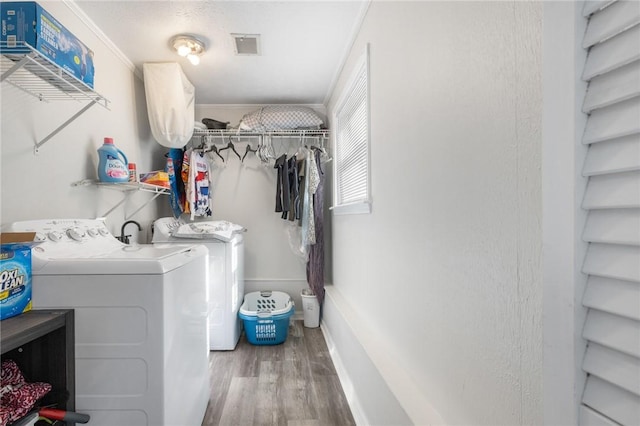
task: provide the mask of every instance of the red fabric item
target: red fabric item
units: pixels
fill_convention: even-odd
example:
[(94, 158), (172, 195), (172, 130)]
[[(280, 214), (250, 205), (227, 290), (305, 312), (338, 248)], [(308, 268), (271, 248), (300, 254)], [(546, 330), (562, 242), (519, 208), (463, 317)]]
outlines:
[(9, 423), (13, 422), (24, 416), (35, 406), (36, 402), (51, 390), (51, 385), (43, 382), (27, 383), (17, 364), (12, 360), (6, 360), (2, 362), (0, 376), (0, 426), (5, 426)]

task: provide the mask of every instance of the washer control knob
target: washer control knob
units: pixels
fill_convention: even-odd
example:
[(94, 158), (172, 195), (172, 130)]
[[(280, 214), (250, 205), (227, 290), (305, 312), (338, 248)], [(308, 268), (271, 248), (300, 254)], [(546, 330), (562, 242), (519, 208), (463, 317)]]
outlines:
[(80, 241), (85, 237), (85, 233), (79, 228), (75, 227), (68, 230), (67, 231), (67, 235), (72, 239), (76, 241)]
[(108, 230), (104, 228), (99, 228), (98, 231), (100, 235), (104, 236), (108, 236), (109, 234)]
[(98, 237), (98, 231), (96, 229), (92, 228), (87, 231), (88, 235), (95, 238), (97, 235)]
[(47, 234), (47, 235), (50, 240), (54, 242), (58, 242), (59, 241), (63, 238), (63, 234), (57, 231), (52, 231)]
[(46, 241), (46, 235), (45, 235), (41, 233), (36, 233), (35, 237), (35, 241), (40, 242)]

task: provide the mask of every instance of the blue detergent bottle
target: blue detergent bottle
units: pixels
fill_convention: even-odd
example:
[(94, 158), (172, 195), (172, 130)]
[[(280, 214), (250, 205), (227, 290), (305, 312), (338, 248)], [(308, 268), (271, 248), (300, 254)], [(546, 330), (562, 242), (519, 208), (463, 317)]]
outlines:
[(113, 144), (113, 138), (105, 137), (103, 146), (98, 149), (99, 160), (98, 171), (98, 177), (101, 182), (107, 182), (111, 183), (122, 182), (126, 182), (129, 180), (128, 165), (128, 160), (124, 153)]

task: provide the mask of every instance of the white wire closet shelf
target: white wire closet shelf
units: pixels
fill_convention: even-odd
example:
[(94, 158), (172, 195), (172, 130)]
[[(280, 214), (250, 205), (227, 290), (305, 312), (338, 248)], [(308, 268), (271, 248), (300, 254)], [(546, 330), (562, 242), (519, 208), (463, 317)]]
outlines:
[(36, 154), (40, 147), (91, 107), (97, 104), (109, 110), (109, 101), (103, 96), (56, 64), (52, 62), (42, 54), (27, 43), (19, 41), (9, 45), (5, 42), (0, 42), (1, 64), (1, 82), (10, 84), (41, 101), (48, 102), (66, 101), (87, 102), (84, 106), (68, 120), (40, 141), (36, 141), (35, 146)]
[(327, 139), (330, 135), (330, 129), (296, 129), (274, 130), (261, 131), (257, 130), (222, 129), (195, 129), (193, 135), (203, 137), (201, 136), (236, 137), (259, 137), (266, 136), (286, 138), (301, 137), (310, 137)]
[(79, 187), (94, 186), (119, 191), (125, 193), (124, 197), (101, 216), (102, 217), (106, 217), (118, 207), (127, 201), (133, 193), (139, 191), (151, 193), (154, 195), (145, 202), (137, 207), (134, 211), (125, 215), (125, 221), (131, 218), (150, 203), (161, 195), (171, 195), (171, 189), (162, 186), (154, 185), (141, 182), (114, 182), (116, 183), (102, 182), (91, 179), (85, 179), (71, 184), (72, 187)]

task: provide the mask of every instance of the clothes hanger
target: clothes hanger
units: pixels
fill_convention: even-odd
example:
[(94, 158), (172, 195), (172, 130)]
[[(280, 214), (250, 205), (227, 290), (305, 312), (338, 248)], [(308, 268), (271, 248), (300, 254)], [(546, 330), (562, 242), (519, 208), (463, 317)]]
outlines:
[(303, 132), (300, 137), (298, 149), (294, 155), (298, 156), (299, 155), (305, 155), (306, 157), (307, 151), (308, 153), (307, 148), (304, 143), (305, 141), (305, 137), (304, 132)]
[(332, 158), (327, 151), (324, 146), (324, 142), (325, 138), (323, 137), (319, 137), (320, 142), (320, 146), (312, 146), (312, 149), (316, 150), (320, 152), (320, 159), (322, 163), (326, 163), (331, 162)]
[[(201, 136), (200, 138), (200, 142), (197, 146), (195, 143), (195, 139), (193, 139), (189, 142), (191, 147), (191, 150), (204, 153), (207, 147), (209, 142), (209, 138), (206, 136)], [(169, 156), (165, 153), (165, 157)]]
[(212, 145), (210, 150), (205, 152), (213, 152), (224, 162), (225, 162), (224, 158), (223, 158), (218, 149), (215, 145)]
[(256, 154), (261, 161), (261, 162), (266, 163), (267, 163), (269, 159), (267, 156), (267, 145), (266, 136), (260, 136), (260, 141), (258, 145), (257, 153)]
[(268, 163), (271, 159), (275, 159), (276, 157), (275, 151), (272, 144), (271, 137), (264, 134), (261, 138), (261, 142), (259, 145), (257, 154), (260, 159), (263, 163)]
[(230, 149), (235, 153), (238, 158), (242, 160), (242, 158), (238, 152), (236, 151), (235, 146), (232, 141), (231, 138), (231, 136), (229, 136), (229, 141), (226, 147), (222, 148), (218, 150), (220, 152), (225, 150)]
[(329, 154), (324, 145), (325, 138), (323, 136), (320, 140), (321, 145), (320, 149), (321, 153), (321, 160), (326, 163), (330, 162), (332, 159), (332, 158)]
[(225, 161), (218, 151), (218, 150), (213, 141), (210, 140), (209, 136), (205, 136), (206, 139), (203, 142), (201, 147), (196, 149), (202, 151), (202, 155), (210, 152), (214, 152), (223, 162)]
[(241, 160), (241, 162), (244, 162), (245, 157), (251, 152), (256, 153), (254, 154), (258, 155), (258, 149), (253, 149), (250, 144), (247, 144), (245, 152)]

